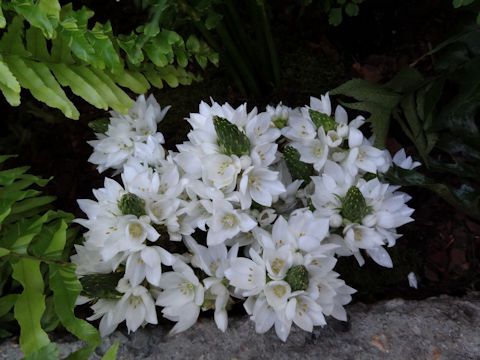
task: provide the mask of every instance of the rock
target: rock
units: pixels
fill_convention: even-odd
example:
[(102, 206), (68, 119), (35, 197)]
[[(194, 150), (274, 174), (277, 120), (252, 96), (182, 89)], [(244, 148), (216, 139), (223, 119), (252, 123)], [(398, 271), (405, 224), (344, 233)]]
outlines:
[[(447, 297), (443, 296), (419, 301), (395, 300), (386, 301), (371, 305), (355, 304), (348, 307), (349, 320), (348, 324), (327, 318), (328, 325), (323, 328), (315, 328), (313, 333), (307, 333), (293, 326), (289, 337), (285, 343), (278, 339), (273, 330), (261, 335), (255, 333), (254, 324), (245, 317), (237, 317), (229, 319), (229, 329), (224, 333), (220, 332), (213, 321), (202, 317), (194, 327), (183, 333), (173, 336), (168, 336), (168, 329), (164, 326), (149, 326), (128, 335), (123, 328), (104, 339), (104, 344), (96, 350), (91, 359), (99, 360), (117, 338), (120, 342), (117, 360), (150, 359), (201, 359), (205, 360), (218, 359), (261, 359), (274, 358), (278, 360), (298, 358), (307, 359), (363, 360), (378, 359), (425, 359), (440, 360), (445, 359), (472, 360), (480, 358), (480, 293), (472, 293), (463, 298)], [(21, 358), (21, 352), (15, 339), (8, 339), (0, 347), (0, 360), (10, 360)], [(79, 348), (82, 343), (68, 336), (67, 341), (56, 340), (63, 357)]]

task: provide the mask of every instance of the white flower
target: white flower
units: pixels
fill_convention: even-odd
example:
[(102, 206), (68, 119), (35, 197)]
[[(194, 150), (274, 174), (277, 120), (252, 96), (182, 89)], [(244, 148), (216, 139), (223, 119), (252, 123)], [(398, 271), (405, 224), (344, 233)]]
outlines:
[(240, 294), (243, 296), (257, 295), (262, 291), (266, 283), (266, 272), (265, 263), (261, 257), (251, 248), (250, 253), (251, 259), (241, 257), (232, 259), (230, 262), (230, 266), (225, 272), (225, 277), (230, 280), (230, 284), (238, 289)]
[(163, 291), (157, 296), (156, 304), (165, 308), (162, 311), (163, 316), (168, 319), (177, 323), (170, 332), (171, 335), (184, 331), (193, 325), (196, 321), (200, 312), (200, 308), (204, 300), (204, 288), (194, 274), (192, 269), (187, 265), (179, 260), (173, 264), (174, 272), (163, 273), (159, 286)]
[(125, 279), (129, 280), (130, 284), (133, 286), (137, 286), (146, 278), (149, 283), (155, 286), (158, 286), (161, 278), (161, 264), (171, 266), (175, 260), (174, 256), (164, 249), (158, 246), (153, 246), (149, 247), (145, 246), (142, 250), (130, 254), (127, 259), (125, 270)]
[(227, 188), (231, 192), (236, 185), (236, 179), (242, 168), (240, 160), (236, 155), (229, 156), (222, 154), (213, 154), (203, 159), (204, 163), (203, 170), (203, 179), (206, 184), (212, 185), (218, 189)]
[(118, 325), (122, 320), (120, 320), (117, 314), (118, 309), (117, 306), (119, 300), (111, 299), (99, 299), (90, 307), (94, 312), (94, 314), (86, 319), (92, 321), (101, 318), (99, 326), (99, 332), (102, 337), (106, 336), (110, 334), (116, 329)]
[(272, 204), (273, 197), (281, 194), (286, 191), (285, 187), (280, 181), (278, 177), (278, 172), (272, 171), (265, 168), (259, 168), (252, 166), (244, 171), (239, 185), (240, 201), (244, 210), (250, 208), (252, 200), (263, 206), (271, 206)]
[[(139, 285), (137, 286), (131, 286), (124, 294), (115, 307), (115, 313), (116, 321), (122, 322), (125, 318), (128, 331), (135, 331), (142, 325), (147, 323), (156, 324), (158, 323), (155, 307), (155, 304), (151, 295), (145, 287)], [(124, 286), (119, 284), (119, 287)]]
[(393, 157), (393, 163), (400, 167), (404, 169), (411, 170), (421, 165), (421, 163), (416, 161), (413, 161), (411, 157), (409, 156), (407, 157), (404, 149), (402, 147)]
[(240, 232), (247, 232), (253, 229), (257, 225), (256, 221), (246, 214), (238, 210), (233, 209), (232, 204), (228, 201), (219, 199), (213, 201), (213, 215), (210, 221), (207, 222), (209, 229), (207, 236), (207, 243), (209, 246), (223, 243), (226, 239), (230, 239)]
[[(170, 107), (167, 107), (162, 110), (152, 95), (146, 101), (144, 96), (140, 95), (128, 115), (120, 114), (112, 110), (109, 126), (105, 134), (97, 134), (97, 140), (87, 142), (94, 148), (94, 153), (90, 156), (89, 161), (97, 165), (100, 173), (109, 168), (120, 170), (126, 162), (134, 155), (138, 144), (146, 144), (149, 137), (153, 137), (155, 141), (150, 141), (149, 147), (155, 146), (154, 143), (161, 144), (164, 142), (163, 135), (157, 132), (157, 123), (161, 121)], [(161, 150), (157, 148), (159, 155), (161, 155)], [(142, 149), (140, 149), (140, 154), (142, 154)]]

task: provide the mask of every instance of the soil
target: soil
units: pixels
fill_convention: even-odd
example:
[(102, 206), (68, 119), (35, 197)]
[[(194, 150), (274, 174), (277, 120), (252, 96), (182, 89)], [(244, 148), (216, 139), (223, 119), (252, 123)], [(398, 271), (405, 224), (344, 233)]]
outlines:
[[(401, 2), (374, 0), (367, 0), (361, 4), (358, 17), (346, 18), (339, 28), (329, 26), (325, 16), (314, 6), (298, 20), (297, 12), (288, 7), (275, 13), (275, 33), (282, 71), (282, 79), (272, 92), (257, 98), (243, 95), (235, 89), (222, 65), (217, 69), (211, 66), (202, 75), (205, 81), (174, 89), (152, 90), (161, 106), (173, 105), (159, 129), (166, 137), (166, 147), (171, 149), (184, 139), (189, 127), (183, 119), (191, 112), (196, 112), (201, 100), (209, 101), (210, 97), (219, 103), (228, 102), (236, 106), (246, 101), (262, 109), (268, 104), (283, 103), (293, 107), (307, 104), (310, 96), (319, 96), (354, 76), (381, 83), (392, 77), (402, 66), (418, 62), (418, 68), (426, 73), (431, 70), (431, 60), (422, 56), (445, 37), (444, 29), (454, 22), (450, 1), (421, 1), (408, 0)], [(354, 259), (340, 259), (337, 269), (348, 284), (359, 290), (354, 300), (371, 302), (393, 297), (422, 298), (443, 293), (460, 295), (471, 289), (480, 290), (480, 226), (479, 222), (454, 209), (432, 193), (410, 187), (407, 191), (413, 198), (409, 204), (415, 209), (414, 222), (399, 229), (404, 235), (390, 251), (394, 262), (394, 269), (385, 269), (369, 261), (359, 273)], [(70, 96), (82, 115), (79, 121), (65, 119), (61, 113), (34, 100), (27, 91), (22, 90), (22, 106), (13, 109), (1, 98), (3, 114), (0, 120), (0, 153), (15, 153), (20, 155), (11, 164), (31, 164), (31, 173), (53, 178), (43, 192), (58, 196), (55, 205), (80, 217), (84, 216), (75, 204), (77, 199), (92, 198), (92, 189), (102, 187), (104, 176), (113, 176), (108, 172), (101, 174), (87, 160), (91, 153), (91, 148), (86, 141), (94, 139), (94, 134), (87, 125), (89, 121), (108, 116), (106, 112), (96, 109), (80, 99)], [(99, 17), (112, 16), (107, 7), (91, 2), (87, 5), (94, 9)], [(407, 274), (413, 270), (419, 282), (418, 290), (408, 287)], [(408, 149), (409, 144), (396, 133), (391, 133), (390, 145), (400, 143)]]

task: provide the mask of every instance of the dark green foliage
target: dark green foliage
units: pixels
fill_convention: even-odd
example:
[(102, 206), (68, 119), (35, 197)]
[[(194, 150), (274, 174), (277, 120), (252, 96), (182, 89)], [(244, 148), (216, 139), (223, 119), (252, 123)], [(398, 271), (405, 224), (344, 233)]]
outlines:
[(314, 173), (313, 165), (302, 162), (300, 159), (301, 156), (297, 149), (287, 145), (284, 149), (283, 153), (288, 169), (293, 180), (299, 179), (304, 181), (303, 185), (309, 184), (311, 180), (310, 175), (311, 177)]
[[(45, 330), (53, 330), (60, 323), (69, 331), (81, 339), (96, 345), (100, 344), (100, 337), (96, 329), (85, 321), (75, 317), (73, 309), (75, 301), (81, 290), (81, 285), (75, 273), (75, 265), (67, 262), (68, 256), (64, 250), (74, 232), (68, 232), (67, 227), (74, 217), (70, 214), (52, 210), (51, 202), (55, 199), (50, 196), (41, 196), (39, 191), (31, 188), (32, 185), (45, 186), (48, 181), (26, 173), (28, 166), (0, 170), (0, 280), (0, 327), (6, 330), (0, 335), (5, 336), (12, 335), (6, 329), (16, 330), (16, 324), (20, 329), (19, 341), (22, 350), (28, 359), (57, 359), (58, 351), (55, 344), (51, 343)], [(12, 156), (0, 156), (0, 169), (4, 161)]]
[(99, 118), (101, 119), (94, 120), (88, 123), (88, 126), (96, 133), (105, 134), (107, 131), (110, 123), (110, 119), (108, 118)]
[(305, 266), (301, 265), (296, 265), (289, 269), (286, 274), (285, 280), (290, 286), (292, 291), (307, 290), (309, 283), (309, 275), (307, 270)]
[(213, 123), (216, 131), (217, 137), (217, 142), (220, 148), (220, 153), (227, 155), (236, 155), (239, 157), (250, 154), (250, 142), (248, 138), (236, 125), (231, 123), (226, 119), (215, 116), (213, 119)]

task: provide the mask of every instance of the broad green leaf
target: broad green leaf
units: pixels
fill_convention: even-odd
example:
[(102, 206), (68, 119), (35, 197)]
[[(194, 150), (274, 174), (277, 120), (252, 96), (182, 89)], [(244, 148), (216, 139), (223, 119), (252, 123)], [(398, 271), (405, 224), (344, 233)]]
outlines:
[(32, 219), (21, 219), (17, 222), (12, 224), (4, 233), (0, 240), (0, 245), (5, 248), (9, 249), (13, 252), (20, 254), (27, 254), (27, 249), (33, 238), (41, 231), (43, 224), (48, 220), (48, 213)]
[(342, 21), (342, 8), (337, 7), (330, 10), (329, 15), (329, 24), (335, 26), (339, 26)]
[[(1, 248), (0, 246), (0, 258), (4, 256), (9, 254), (10, 252), (10, 250), (5, 248)], [(0, 311), (0, 315), (1, 317), (1, 313)]]
[(151, 67), (147, 67), (145, 71), (144, 72), (149, 82), (154, 86), (159, 89), (162, 89), (163, 87), (163, 80), (160, 74)]
[(160, 76), (170, 87), (174, 88), (178, 86), (179, 84), (179, 80), (175, 73), (176, 72), (174, 67), (170, 65), (162, 68), (158, 68), (157, 72)]
[(63, 219), (58, 220), (43, 226), (40, 232), (36, 236), (29, 249), (30, 252), (36, 256), (51, 259), (58, 260), (60, 259), (65, 246), (67, 225)]
[(23, 291), (18, 297), (14, 309), (14, 315), (20, 326), (20, 346), (25, 355), (29, 355), (39, 350), (50, 343), (48, 336), (41, 327), (41, 318), (45, 309), (45, 296), (43, 295), (44, 287), (43, 279), (40, 270), (40, 260), (25, 258), (20, 258), (18, 262), (12, 264), (13, 272), (11, 276), (23, 286)]
[(52, 289), (54, 298), (56, 311), (61, 322), (67, 330), (79, 338), (93, 344), (100, 344), (100, 336), (97, 330), (91, 325), (85, 321), (75, 317), (74, 312), (75, 301), (82, 289), (82, 287), (75, 273), (75, 265), (71, 264), (59, 265), (51, 262), (49, 265), (50, 274), (49, 278), (50, 282), (50, 288)]
[(156, 66), (161, 67), (165, 66), (170, 62), (161, 47), (157, 46), (156, 45), (155, 41), (152, 41), (145, 44), (144, 49), (148, 57)]
[(394, 166), (385, 174), (386, 179), (392, 184), (404, 186), (418, 186), (426, 188), (436, 193), (451, 205), (462, 211), (466, 214), (476, 219), (480, 219), (480, 193), (468, 185), (464, 184), (457, 188), (445, 184), (439, 183), (432, 179), (416, 171), (407, 170)]
[(95, 345), (89, 344), (91, 345), (87, 345), (72, 353), (63, 360), (88, 360), (94, 352), (96, 347), (96, 345)]
[(15, 201), (9, 202), (11, 201), (1, 200), (0, 198), (0, 228), (3, 221), (10, 213), (11, 209), (11, 204)]
[(422, 75), (415, 69), (409, 66), (405, 66), (395, 75), (393, 79), (383, 85), (382, 87), (389, 90), (392, 90), (398, 93), (407, 93), (412, 91), (419, 87), (424, 81)]
[(113, 79), (121, 86), (126, 87), (138, 94), (143, 94), (147, 92), (150, 87), (150, 85), (143, 75), (140, 72), (125, 70), (120, 73), (112, 75)]
[(43, 329), (47, 332), (54, 331), (57, 327), (59, 323), (59, 319), (56, 313), (55, 307), (53, 299), (53, 295), (46, 297), (45, 302), (46, 308), (42, 317), (41, 322), (42, 329)]
[(141, 47), (137, 46), (137, 36), (133, 32), (129, 35), (121, 35), (117, 38), (117, 42), (120, 48), (124, 50), (127, 55), (129, 61), (134, 65), (139, 65), (144, 60), (144, 56)]
[(415, 98), (415, 93), (410, 93), (401, 103), (402, 108), (409, 127), (411, 132), (413, 136), (413, 141), (417, 149), (425, 162), (427, 162), (427, 144), (425, 136), (423, 132), (423, 125), (418, 117), (416, 109)]
[(2, 1), (0, 0), (0, 28), (5, 28), (6, 24), (6, 22), (2, 9)]
[(330, 91), (330, 95), (339, 95), (339, 94), (355, 98), (356, 100), (379, 104), (384, 107), (392, 109), (397, 105), (400, 100), (400, 96), (392, 92), (381, 87), (380, 85), (359, 79), (353, 79)]
[(26, 199), (22, 201), (15, 203), (12, 207), (11, 214), (13, 215), (25, 212), (35, 208), (41, 207), (52, 202), (57, 198), (53, 196), (42, 196), (40, 197)]
[(15, 16), (12, 21), (8, 24), (7, 31), (1, 38), (0, 43), (0, 49), (6, 54), (15, 54), (19, 56), (26, 57), (30, 57), (31, 55), (25, 48), (23, 44), (24, 23), (24, 19), (20, 16)]
[(55, 343), (50, 343), (49, 344), (43, 347), (37, 351), (31, 354), (24, 357), (23, 360), (57, 360), (60, 354), (60, 352)]
[(14, 158), (19, 156), (17, 155), (0, 155), (0, 164), (11, 158)]
[(29, 169), (28, 165), (23, 167), (19, 167), (11, 169), (0, 171), (0, 186), (4, 186), (12, 184), (12, 183)]
[(372, 130), (375, 135), (375, 141), (374, 145), (380, 148), (384, 148), (390, 124), (390, 118), (392, 109), (383, 106), (377, 103), (368, 102), (348, 103), (342, 103), (341, 104), (346, 107), (352, 109), (369, 112), (370, 116), (365, 120), (371, 123)]
[(0, 298), (0, 317), (1, 317), (10, 311), (13, 307), (17, 299), (18, 295), (19, 294), (10, 294)]
[(119, 344), (118, 340), (115, 340), (115, 342), (113, 346), (105, 353), (101, 360), (115, 360), (116, 358)]
[(348, 3), (345, 7), (345, 12), (348, 16), (352, 17), (353, 16), (357, 16), (359, 12), (359, 8), (357, 4), (352, 3)]
[(211, 30), (217, 27), (218, 24), (222, 21), (223, 17), (222, 15), (214, 11), (209, 11), (207, 17), (205, 21), (205, 28), (206, 26), (207, 30)]
[(28, 60), (24, 60), (17, 56), (9, 56), (5, 58), (10, 68), (19, 81), (22, 86), (30, 90), (34, 97), (52, 107), (60, 109), (68, 118), (78, 119), (79, 115), (78, 111), (66, 96), (58, 83), (51, 73), (47, 66), (43, 63)]
[(15, 77), (10, 70), (7, 64), (3, 60), (2, 56), (0, 56), (0, 89), (4, 95), (9, 104), (13, 106), (18, 106), (20, 103), (20, 85)]

